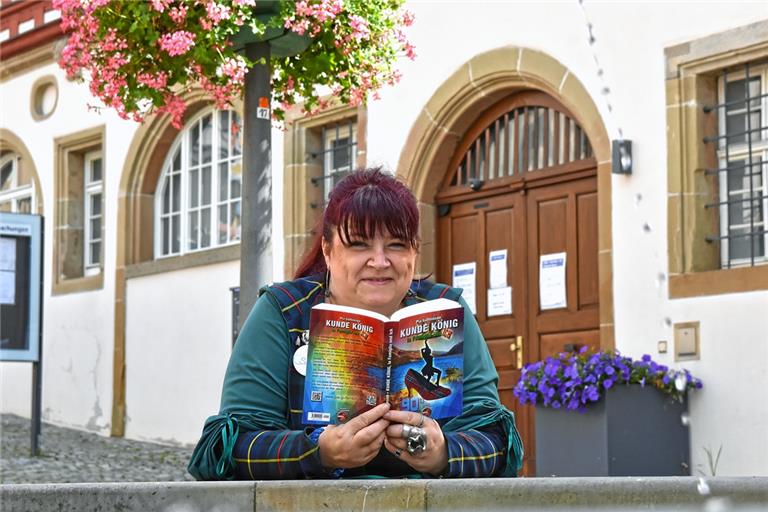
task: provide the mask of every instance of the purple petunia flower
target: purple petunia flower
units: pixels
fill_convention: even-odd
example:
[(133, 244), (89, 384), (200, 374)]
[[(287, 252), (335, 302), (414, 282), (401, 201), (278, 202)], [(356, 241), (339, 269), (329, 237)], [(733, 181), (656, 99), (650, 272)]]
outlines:
[(583, 347), (576, 353), (561, 353), (554, 357), (528, 364), (524, 367), (520, 378), (513, 391), (521, 404), (532, 403), (557, 408), (584, 411), (587, 403), (598, 401), (604, 392), (621, 384), (638, 384), (642, 387), (650, 386), (681, 400), (687, 391), (702, 388), (701, 379), (694, 378), (686, 368), (680, 371), (671, 371), (664, 365), (660, 365), (653, 361), (647, 353), (639, 360), (634, 360), (615, 351), (594, 352)]

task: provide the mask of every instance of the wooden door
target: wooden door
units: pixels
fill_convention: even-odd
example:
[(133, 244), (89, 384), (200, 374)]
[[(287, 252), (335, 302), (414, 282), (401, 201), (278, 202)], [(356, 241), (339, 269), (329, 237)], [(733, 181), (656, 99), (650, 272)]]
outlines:
[[(476, 262), (477, 270), (476, 316), (499, 375), (498, 389), (502, 403), (513, 411), (518, 422), (529, 423), (530, 408), (519, 406), (513, 395), (513, 389), (520, 376), (524, 353), (518, 349), (517, 342), (527, 339), (528, 313), (526, 255), (527, 248), (524, 242), (526, 237), (525, 205), (524, 196), (517, 194), (509, 194), (452, 204), (449, 214), (439, 219), (439, 230), (441, 234), (438, 281), (450, 283), (452, 266), (458, 264)], [(507, 249), (507, 280), (512, 289), (512, 314), (489, 316), (486, 290), (489, 286), (488, 252)]]
[[(529, 317), (529, 340), (535, 360), (555, 356), (560, 352), (574, 350), (584, 345), (599, 348), (597, 205), (596, 178), (593, 176), (532, 189), (527, 196), (528, 231), (527, 235), (529, 283), (539, 283), (539, 260), (542, 254), (566, 253), (566, 307), (544, 311), (539, 307), (531, 307)], [(530, 303), (540, 305), (539, 286), (531, 286), (530, 291)]]
[[(512, 393), (523, 365), (583, 344), (599, 345), (597, 258), (597, 207), (596, 164), (585, 136), (568, 112), (551, 98), (541, 93), (526, 92), (507, 98), (483, 114), (468, 131), (452, 160), (438, 196), (438, 280), (451, 284), (453, 265), (476, 262), (476, 316), (499, 375), (499, 393), (502, 403), (514, 412), (526, 451), (523, 475), (535, 475), (534, 408), (519, 404)], [(541, 254), (566, 253), (566, 307), (542, 311), (539, 300), (539, 261)], [(489, 252), (500, 249), (507, 250), (507, 286), (511, 286), (512, 314), (491, 315), (487, 299), (489, 284)]]

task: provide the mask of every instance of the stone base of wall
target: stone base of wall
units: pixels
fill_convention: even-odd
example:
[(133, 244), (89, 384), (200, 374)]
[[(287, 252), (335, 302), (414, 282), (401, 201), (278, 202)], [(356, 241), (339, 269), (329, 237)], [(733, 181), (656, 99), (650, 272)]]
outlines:
[(339, 512), (348, 510), (361, 511), (503, 510), (541, 512), (546, 510), (591, 511), (689, 511), (756, 512), (768, 509), (768, 477), (722, 477), (703, 480), (693, 477), (655, 477), (651, 478), (544, 478), (445, 480), (375, 480), (325, 481), (136, 483), (0, 485), (0, 504), (4, 512), (52, 511), (63, 512), (112, 511), (132, 512), (161, 511), (167, 512), (294, 511), (321, 510)]

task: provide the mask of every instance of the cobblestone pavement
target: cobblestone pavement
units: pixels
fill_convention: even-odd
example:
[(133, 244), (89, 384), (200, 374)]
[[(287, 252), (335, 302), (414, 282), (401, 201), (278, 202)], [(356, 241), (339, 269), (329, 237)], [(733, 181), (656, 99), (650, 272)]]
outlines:
[(142, 481), (181, 481), (194, 479), (186, 472), (186, 466), (192, 451), (192, 447), (178, 447), (106, 437), (100, 435), (43, 423), (40, 439), (40, 457), (31, 457), (30, 420), (13, 415), (3, 414), (0, 418), (0, 483), (75, 483)]

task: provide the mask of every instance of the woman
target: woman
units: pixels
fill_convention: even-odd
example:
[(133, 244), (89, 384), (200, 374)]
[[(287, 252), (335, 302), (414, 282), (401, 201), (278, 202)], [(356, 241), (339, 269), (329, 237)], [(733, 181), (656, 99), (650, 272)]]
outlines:
[[(500, 404), (496, 389), (497, 375), (478, 325), (460, 294), (461, 290), (413, 279), (418, 251), (418, 211), (415, 199), (406, 186), (378, 169), (356, 171), (340, 182), (332, 191), (314, 245), (301, 264), (293, 281), (265, 287), (244, 325), (233, 350), (224, 381), (220, 414), (209, 418), (187, 469), (198, 479), (275, 479), (333, 477), (374, 477), (429, 476), (458, 477), (515, 475), (522, 462), (522, 447), (512, 414)], [(293, 359), (297, 348), (306, 343), (310, 307), (324, 301), (373, 310), (388, 316), (402, 307), (441, 296), (458, 301), (465, 307), (464, 376), (463, 414), (452, 419), (436, 421), (419, 413), (389, 410), (388, 404), (381, 404), (341, 425), (312, 428), (301, 424), (304, 378), (300, 362)]]

